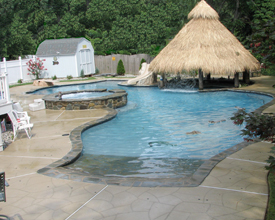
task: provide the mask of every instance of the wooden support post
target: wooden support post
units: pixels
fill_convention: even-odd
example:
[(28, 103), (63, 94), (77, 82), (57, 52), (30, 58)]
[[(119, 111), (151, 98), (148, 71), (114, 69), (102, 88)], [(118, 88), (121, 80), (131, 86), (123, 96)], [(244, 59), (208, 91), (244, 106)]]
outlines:
[(235, 88), (239, 88), (239, 73), (236, 72), (234, 76), (234, 86)]
[(157, 74), (155, 73), (153, 73), (153, 83), (157, 83)]
[(211, 74), (209, 74), (211, 73), (207, 74), (207, 80), (211, 80)]
[(199, 69), (199, 90), (203, 90), (203, 73), (201, 69)]
[(249, 71), (245, 70), (247, 71), (243, 72), (243, 81), (245, 84), (249, 84), (250, 82), (250, 76)]

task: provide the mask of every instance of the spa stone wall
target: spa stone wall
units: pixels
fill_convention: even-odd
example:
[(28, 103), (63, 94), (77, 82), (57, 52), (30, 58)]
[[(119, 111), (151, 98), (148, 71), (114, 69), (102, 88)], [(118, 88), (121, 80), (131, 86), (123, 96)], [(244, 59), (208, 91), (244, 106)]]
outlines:
[(78, 110), (91, 109), (108, 108), (112, 108), (114, 109), (125, 106), (127, 103), (127, 93), (123, 90), (110, 90), (110, 95), (95, 98), (78, 100), (80, 99), (72, 99), (60, 100), (57, 98), (57, 94), (52, 94), (51, 96), (47, 96), (43, 97), (43, 98), (45, 102), (46, 109), (59, 110)]

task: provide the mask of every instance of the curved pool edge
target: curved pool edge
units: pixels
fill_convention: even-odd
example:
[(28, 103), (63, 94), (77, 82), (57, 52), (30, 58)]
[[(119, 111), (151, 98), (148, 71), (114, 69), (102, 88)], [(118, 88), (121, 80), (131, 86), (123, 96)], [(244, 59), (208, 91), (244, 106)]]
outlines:
[[(236, 145), (235, 145), (203, 162), (203, 163), (192, 176), (179, 178), (156, 178), (124, 177), (117, 177), (95, 176), (89, 173), (82, 172), (76, 169), (69, 169), (64, 166), (71, 164), (79, 158), (82, 152), (83, 147), (81, 137), (81, 133), (93, 126), (106, 122), (116, 117), (117, 113), (115, 109), (108, 109), (108, 114), (104, 117), (93, 122), (89, 122), (79, 126), (72, 130), (70, 134), (70, 139), (72, 144), (72, 148), (70, 152), (60, 160), (57, 161), (37, 171), (39, 173), (47, 176), (84, 182), (104, 184), (133, 187), (195, 187), (199, 186), (210, 173), (214, 167), (228, 156), (252, 144), (259, 142), (260, 140), (256, 139), (252, 142), (248, 142), (244, 141)], [(206, 90), (200, 92), (209, 92), (228, 91), (250, 93), (260, 94), (270, 96), (274, 99), (253, 111), (254, 112), (260, 114), (267, 108), (275, 104), (275, 96), (270, 93), (249, 90), (229, 89), (212, 89), (208, 91)]]
[(64, 157), (45, 167), (36, 171), (39, 173), (45, 174), (48, 170), (55, 169), (59, 167), (62, 167), (72, 163), (77, 160), (80, 156), (82, 152), (83, 148), (83, 146), (81, 138), (81, 133), (90, 128), (91, 127), (95, 126), (108, 121), (111, 120), (116, 117), (117, 113), (116, 109), (108, 108), (103, 109), (109, 112), (104, 117), (94, 120), (96, 121), (91, 121), (83, 124), (75, 128), (70, 132), (70, 136), (69, 136), (71, 143), (71, 149)]

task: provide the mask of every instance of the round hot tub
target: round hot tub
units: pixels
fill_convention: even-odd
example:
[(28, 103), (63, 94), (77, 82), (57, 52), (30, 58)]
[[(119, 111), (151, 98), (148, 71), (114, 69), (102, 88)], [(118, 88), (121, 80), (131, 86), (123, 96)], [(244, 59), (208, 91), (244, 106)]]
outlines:
[(107, 89), (93, 89), (91, 90), (83, 90), (71, 91), (55, 93), (48, 95), (44, 96), (43, 99), (45, 102), (46, 109), (59, 110), (82, 110), (86, 109), (105, 108), (117, 108), (125, 106), (127, 103), (127, 94), (125, 90), (115, 89), (107, 91)]

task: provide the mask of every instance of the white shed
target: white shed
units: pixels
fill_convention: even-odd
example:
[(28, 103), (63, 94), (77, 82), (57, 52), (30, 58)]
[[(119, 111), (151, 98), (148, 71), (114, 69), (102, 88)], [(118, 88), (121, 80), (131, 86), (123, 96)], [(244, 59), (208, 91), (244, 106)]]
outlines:
[(42, 77), (49, 78), (54, 76), (59, 77), (66, 77), (70, 75), (74, 77), (79, 77), (83, 68), (85, 75), (93, 74), (95, 73), (94, 52), (91, 42), (84, 38), (69, 38), (65, 39), (56, 39), (46, 40), (41, 43), (37, 49), (36, 56), (42, 59), (47, 59), (44, 61), (44, 65), (47, 70)]

